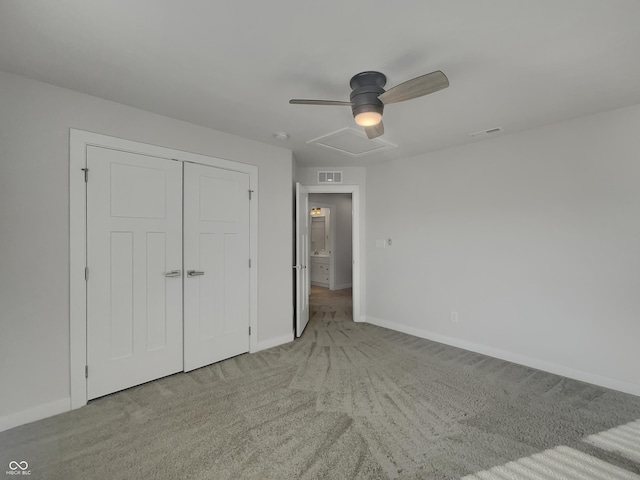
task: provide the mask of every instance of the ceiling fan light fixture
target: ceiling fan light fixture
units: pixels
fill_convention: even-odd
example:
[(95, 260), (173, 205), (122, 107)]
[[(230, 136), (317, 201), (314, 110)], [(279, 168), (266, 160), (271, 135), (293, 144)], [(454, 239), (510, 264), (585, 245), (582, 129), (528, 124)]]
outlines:
[(382, 119), (382, 114), (377, 111), (365, 111), (355, 115), (355, 122), (359, 125), (365, 127), (369, 126), (373, 126), (379, 124)]
[(448, 87), (450, 83), (444, 73), (439, 70), (411, 79), (387, 90), (383, 89), (386, 84), (386, 76), (380, 72), (374, 71), (365, 71), (353, 76), (350, 81), (351, 92), (349, 101), (290, 99), (289, 104), (351, 106), (353, 115), (357, 125), (364, 127), (367, 138), (374, 139), (384, 134), (384, 126), (382, 122), (382, 115), (385, 105), (412, 99), (438, 91)]

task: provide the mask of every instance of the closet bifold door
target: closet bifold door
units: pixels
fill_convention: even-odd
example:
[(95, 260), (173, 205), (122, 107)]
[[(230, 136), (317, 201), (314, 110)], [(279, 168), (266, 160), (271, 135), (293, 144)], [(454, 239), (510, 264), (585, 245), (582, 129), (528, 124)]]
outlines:
[(87, 167), (90, 173), (87, 184), (87, 363), (88, 367), (87, 392), (91, 399), (181, 371), (183, 367), (182, 306), (182, 169), (181, 162), (106, 148), (87, 146)]
[(249, 346), (250, 256), (249, 227), (249, 174), (191, 163), (184, 163), (184, 370), (189, 371), (249, 351)]

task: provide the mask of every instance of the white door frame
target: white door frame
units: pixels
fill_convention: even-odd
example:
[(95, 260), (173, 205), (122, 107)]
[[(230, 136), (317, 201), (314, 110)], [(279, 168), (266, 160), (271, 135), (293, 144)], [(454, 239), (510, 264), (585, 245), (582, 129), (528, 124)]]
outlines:
[[(335, 216), (336, 209), (336, 205), (332, 204), (317, 202), (309, 202), (309, 207), (315, 206), (329, 209), (329, 226), (330, 230), (328, 242), (329, 248), (325, 250), (330, 250), (331, 252), (329, 259), (330, 260), (329, 279), (329, 290), (334, 290), (335, 286), (335, 228), (334, 230), (335, 220), (331, 220), (332, 214), (330, 213), (334, 211), (333, 216)], [(311, 254), (311, 249), (309, 253)]]
[(361, 305), (360, 262), (360, 198), (358, 185), (305, 185), (309, 193), (352, 193), (352, 213), (353, 211), (352, 221), (352, 289), (353, 321), (361, 321), (361, 314), (360, 309)]
[(87, 384), (85, 374), (87, 362), (86, 316), (87, 302), (85, 273), (87, 248), (86, 243), (86, 190), (85, 175), (86, 163), (86, 150), (89, 145), (185, 162), (191, 162), (249, 174), (252, 197), (250, 204), (250, 257), (253, 261), (250, 273), (250, 299), (249, 303), (251, 332), (249, 352), (257, 351), (258, 325), (258, 310), (257, 306), (258, 276), (258, 167), (223, 159), (118, 138), (70, 128), (69, 188), (70, 193), (70, 379), (71, 409), (79, 408), (87, 404)]

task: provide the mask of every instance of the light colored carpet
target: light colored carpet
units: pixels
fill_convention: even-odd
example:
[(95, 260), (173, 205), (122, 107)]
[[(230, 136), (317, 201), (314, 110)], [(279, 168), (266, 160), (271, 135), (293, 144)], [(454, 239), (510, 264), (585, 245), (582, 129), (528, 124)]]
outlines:
[[(456, 479), (478, 473), (478, 478), (511, 478), (491, 469), (541, 453), (563, 447), (630, 474), (640, 474), (640, 464), (633, 455), (597, 444), (598, 434), (640, 420), (640, 398), (601, 388), (374, 326), (351, 322), (350, 291), (334, 296), (325, 291), (311, 297), (311, 321), (300, 340), (252, 355), (243, 355), (185, 374), (178, 374), (93, 401), (84, 408), (0, 433), (0, 462), (28, 461), (34, 479), (314, 479)], [(529, 474), (520, 478), (556, 478)]]

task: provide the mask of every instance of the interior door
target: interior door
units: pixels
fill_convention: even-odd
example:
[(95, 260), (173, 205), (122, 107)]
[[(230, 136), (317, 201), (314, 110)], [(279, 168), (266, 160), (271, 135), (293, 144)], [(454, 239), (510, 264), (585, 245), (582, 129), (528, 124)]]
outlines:
[(188, 371), (249, 351), (249, 305), (250, 297), (249, 284), (250, 252), (249, 233), (249, 174), (195, 164), (185, 163), (184, 168), (184, 267), (185, 271), (184, 290), (185, 299), (184, 312), (184, 327), (185, 343), (184, 370)]
[(309, 219), (310, 215), (309, 208), (309, 194), (307, 189), (297, 181), (296, 186), (296, 261), (295, 269), (297, 273), (296, 278), (296, 336), (300, 338), (309, 320), (309, 316), (310, 274), (308, 266), (309, 258)]
[(182, 311), (182, 165), (176, 161), (91, 146), (87, 148), (87, 166), (89, 173), (87, 188), (87, 362), (88, 366), (87, 393), (91, 399), (181, 371), (183, 366)]

